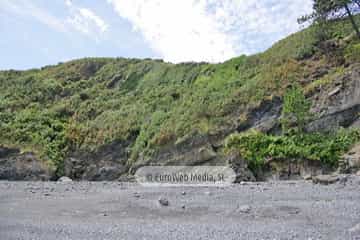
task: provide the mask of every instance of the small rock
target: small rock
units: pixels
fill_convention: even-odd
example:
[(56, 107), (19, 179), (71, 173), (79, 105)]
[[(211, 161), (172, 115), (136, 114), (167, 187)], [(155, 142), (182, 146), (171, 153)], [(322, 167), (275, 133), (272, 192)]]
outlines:
[(332, 175), (319, 175), (317, 176), (316, 176), (312, 178), (313, 182), (313, 183), (317, 184), (321, 184), (326, 185), (333, 184), (339, 181), (340, 179), (339, 177), (335, 175), (336, 176)]
[(182, 205), (181, 208), (184, 209), (187, 207), (184, 205)]
[(169, 201), (165, 198), (161, 197), (161, 199), (160, 197), (158, 201), (161, 206), (168, 206), (169, 205)]
[(358, 224), (353, 227), (349, 229), (349, 232), (354, 233), (360, 233), (360, 223)]
[(239, 211), (242, 213), (249, 213), (251, 211), (251, 207), (248, 205), (244, 205), (239, 207)]
[(339, 87), (336, 88), (330, 92), (328, 93), (328, 97), (334, 96), (335, 95), (340, 92), (341, 88)]
[(50, 194), (48, 193), (44, 193), (44, 196), (50, 196)]
[(308, 175), (303, 176), (303, 179), (307, 181), (312, 179), (312, 177), (309, 173)]
[(140, 194), (136, 192), (132, 195), (136, 198), (140, 198)]
[(181, 194), (182, 195), (186, 195), (186, 192), (183, 191)]
[(72, 179), (68, 177), (64, 176), (60, 178), (56, 181), (59, 182), (72, 182)]

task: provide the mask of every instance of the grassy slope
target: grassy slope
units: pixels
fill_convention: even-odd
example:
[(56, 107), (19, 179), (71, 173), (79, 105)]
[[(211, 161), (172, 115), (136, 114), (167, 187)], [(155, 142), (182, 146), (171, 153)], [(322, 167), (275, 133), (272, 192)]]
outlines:
[[(312, 27), (280, 41), (264, 53), (251, 56), (241, 56), (221, 64), (189, 63), (175, 65), (154, 60), (118, 59), (83, 59), (27, 71), (0, 71), (0, 143), (38, 152), (42, 159), (47, 160), (60, 166), (63, 158), (70, 149), (79, 149), (94, 150), (102, 145), (118, 139), (126, 140), (131, 136), (137, 136), (136, 141), (132, 148), (133, 159), (140, 152), (150, 153), (152, 149), (178, 140), (195, 131), (202, 133), (214, 132), (233, 125), (235, 121), (245, 120), (240, 116), (234, 117), (235, 110), (252, 108), (256, 106), (264, 99), (282, 95), (286, 87), (293, 81), (301, 82), (310, 72), (311, 56), (318, 55), (316, 64), (324, 64), (329, 60), (316, 48), (318, 41)], [(352, 32), (349, 23), (338, 23), (333, 25), (332, 36), (340, 39)], [(358, 42), (354, 41), (338, 53), (337, 57), (341, 58), (350, 53), (349, 48), (359, 48)], [(357, 61), (356, 56), (347, 57), (353, 61)]]

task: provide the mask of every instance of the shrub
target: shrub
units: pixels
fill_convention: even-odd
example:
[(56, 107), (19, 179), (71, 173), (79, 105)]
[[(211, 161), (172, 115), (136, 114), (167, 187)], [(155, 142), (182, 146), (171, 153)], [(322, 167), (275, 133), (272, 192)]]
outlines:
[(348, 150), (356, 142), (360, 141), (360, 130), (339, 130), (338, 132), (325, 134), (326, 133), (314, 133), (300, 134), (288, 136), (274, 136), (255, 131), (251, 131), (239, 134), (231, 135), (226, 141), (225, 148), (227, 152), (232, 151), (236, 151), (247, 160), (249, 164), (249, 168), (255, 171), (263, 166), (267, 159), (305, 159), (309, 160), (320, 161), (324, 164), (331, 166), (336, 166), (340, 156)]
[(303, 132), (306, 124), (310, 117), (310, 102), (306, 98), (301, 88), (296, 84), (289, 88), (284, 96), (283, 110), (282, 108), (281, 120), (283, 131), (286, 134), (290, 133), (294, 131), (298, 133)]

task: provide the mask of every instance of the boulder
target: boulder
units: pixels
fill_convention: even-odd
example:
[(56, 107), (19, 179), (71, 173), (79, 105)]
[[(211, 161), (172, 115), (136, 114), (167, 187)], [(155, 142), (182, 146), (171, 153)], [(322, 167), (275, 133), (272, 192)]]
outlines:
[(355, 146), (349, 151), (349, 152), (342, 157), (342, 161), (345, 166), (342, 168), (346, 168), (346, 170), (353, 172), (355, 172), (360, 169), (360, 144), (359, 144)]
[(72, 179), (66, 176), (62, 176), (64, 177), (61, 177), (56, 181), (61, 182), (66, 182), (64, 183), (68, 182), (72, 182)]
[(313, 182), (313, 183), (318, 184), (326, 185), (333, 184), (339, 181), (340, 181), (341, 178), (339, 176), (335, 175), (319, 175), (312, 178)]

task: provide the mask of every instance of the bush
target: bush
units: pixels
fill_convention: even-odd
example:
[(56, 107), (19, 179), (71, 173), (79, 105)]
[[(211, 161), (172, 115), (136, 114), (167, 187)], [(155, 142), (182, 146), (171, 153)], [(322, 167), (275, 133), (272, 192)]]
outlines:
[(282, 108), (281, 120), (283, 131), (283, 133), (287, 134), (291, 132), (300, 133), (304, 131), (305, 126), (307, 122), (310, 118), (310, 102), (306, 98), (301, 88), (297, 85), (293, 85), (290, 89), (288, 89), (284, 97), (283, 110)]
[(326, 133), (314, 133), (300, 134), (289, 136), (277, 136), (269, 135), (255, 131), (251, 131), (244, 133), (231, 135), (226, 141), (225, 148), (227, 152), (236, 151), (247, 160), (249, 164), (249, 168), (255, 171), (264, 166), (266, 159), (278, 159), (282, 160), (287, 159), (303, 159), (319, 161), (329, 166), (336, 166), (341, 155), (350, 149), (352, 145), (360, 140), (360, 130), (339, 130), (338, 132), (325, 134)]

